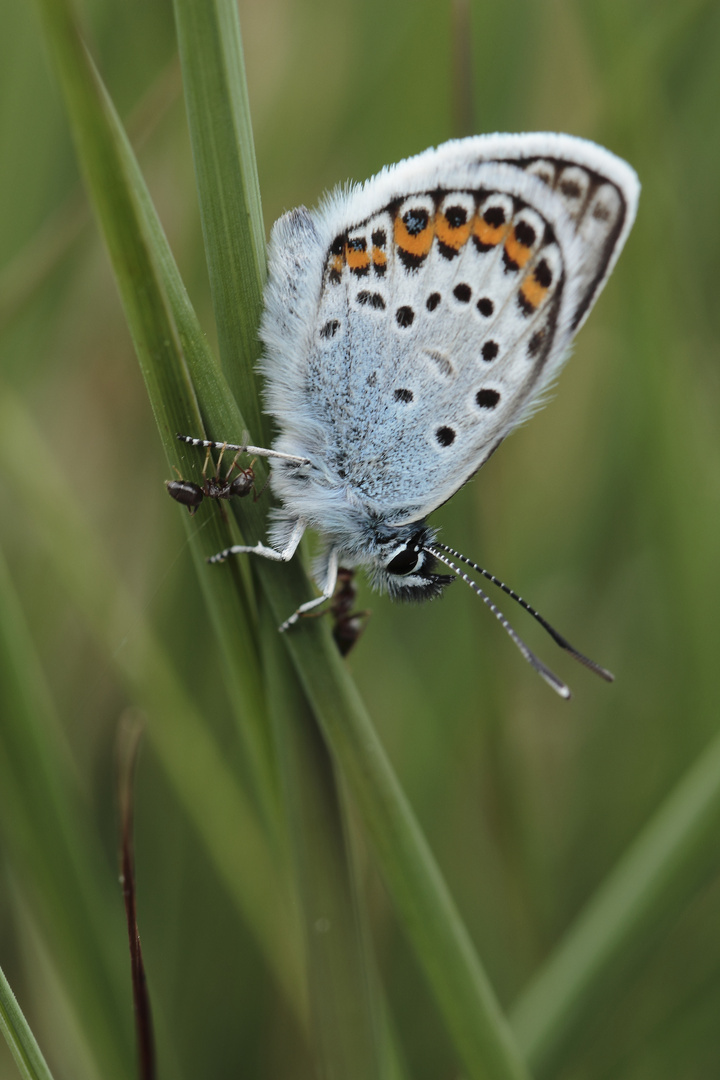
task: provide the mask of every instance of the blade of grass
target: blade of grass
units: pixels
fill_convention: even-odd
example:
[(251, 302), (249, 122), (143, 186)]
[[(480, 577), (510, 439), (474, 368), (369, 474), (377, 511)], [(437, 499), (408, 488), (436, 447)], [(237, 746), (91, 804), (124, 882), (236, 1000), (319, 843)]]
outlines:
[(519, 1042), (538, 1076), (557, 1075), (595, 1012), (612, 1002), (629, 972), (640, 965), (660, 933), (677, 916), (707, 878), (718, 870), (717, 834), (720, 823), (720, 736), (714, 739), (672, 791), (595, 894), (514, 1005), (509, 1018)]
[[(21, 312), (68, 254), (92, 219), (85, 194), (78, 184), (48, 216), (18, 254), (0, 269), (0, 331), (4, 331)], [(179, 96), (180, 90), (179, 66), (175, 57), (165, 67), (127, 120), (128, 134), (134, 146), (139, 149), (157, 128)]]
[[(178, 430), (203, 431), (202, 422), (185, 358), (194, 364), (194, 384), (222, 421), (242, 432), (244, 424), (237, 411), (228, 410), (230, 395), (193, 312), (166, 239), (152, 207), (127, 139), (85, 50), (68, 4), (61, 0), (36, 0), (63, 90), (81, 167), (113, 264), (120, 294), (151, 402), (170, 463), (180, 469), (189, 456), (174, 439)], [(233, 564), (220, 574), (200, 577), (225, 664), (225, 670), (254, 772), (256, 795), (274, 831), (281, 830), (277, 802), (277, 782), (261, 684), (252, 600), (239, 585), (241, 570)], [(200, 534), (184, 515), (194, 557), (199, 565), (205, 555), (232, 542), (232, 536), (217, 514)]]
[(0, 971), (0, 1028), (7, 1042), (23, 1080), (53, 1080), (52, 1075), (1, 968)]
[[(524, 1078), (525, 1070), (468, 936), (357, 695), (335, 651), (328, 632), (316, 622), (287, 637), (300, 678), (337, 761), (341, 765), (373, 841), (385, 880), (471, 1077)], [(111, 190), (130, 182), (136, 199), (121, 198), (122, 230), (110, 221), (108, 247), (121, 272), (121, 291), (134, 332), (141, 338), (140, 362), (179, 363), (178, 350), (164, 347), (151, 350), (142, 334), (165, 325), (170, 337), (160, 339), (161, 345), (174, 339), (167, 319), (143, 318), (145, 302), (137, 308), (131, 290), (138, 277), (150, 293), (163, 305), (163, 291), (144, 277), (156, 271), (162, 276), (169, 305), (179, 316), (176, 326), (189, 363), (206, 361), (198, 390), (211, 425), (232, 411), (216, 367), (198, 347), (194, 355), (182, 335), (187, 311), (159, 225), (147, 223), (142, 214), (152, 214), (146, 191), (140, 187), (129, 146), (122, 137), (117, 120), (79, 42), (76, 30), (60, 0), (38, 0), (43, 11), (50, 9), (50, 38), (61, 43), (55, 51), (71, 114), (91, 115), (78, 140), (78, 149), (104, 223), (103, 210), (112, 217), (115, 208), (106, 204), (106, 192), (96, 187), (108, 183)], [(307, 593), (307, 582), (297, 561), (283, 568), (259, 561), (257, 573), (278, 623)], [(178, 399), (172, 396), (162, 404), (154, 400), (160, 381), (156, 372), (146, 379), (164, 438), (171, 438), (164, 419)], [(143, 274), (133, 274), (138, 246), (134, 236), (129, 252), (123, 252), (123, 239), (131, 229), (148, 238), (156, 259), (154, 263), (144, 242), (140, 247)], [(97, 151), (86, 144), (98, 135), (107, 158), (97, 170)], [(173, 377), (168, 386), (187, 389), (183, 378)], [(241, 516), (251, 525), (256, 516), (251, 508)], [(224, 430), (234, 435), (230, 424)]]
[(269, 693), (286, 793), (305, 932), (310, 1003), (321, 1074), (329, 1080), (371, 1080), (388, 1074), (381, 1063), (380, 1034), (372, 1003), (378, 999), (378, 988), (371, 993), (369, 968), (358, 921), (356, 885), (349, 866), (343, 820), (332, 762), (302, 691), (287, 664), (287, 655), (274, 623), (266, 611), (268, 649), (266, 654)]
[[(262, 308), (262, 294), (266, 273), (265, 240), (237, 6), (224, 0), (174, 0), (176, 25), (201, 215), (221, 360), (236, 401), (240, 402), (254, 439), (268, 439), (269, 424), (259, 408), (258, 384), (253, 366), (259, 355), (258, 327)], [(255, 445), (269, 445), (266, 440)]]
[(135, 769), (142, 731), (142, 720), (137, 714), (126, 713), (121, 724), (117, 744), (118, 774), (118, 799), (121, 843), (120, 876), (125, 907), (131, 968), (139, 1080), (157, 1080), (155, 1040), (150, 995), (147, 981), (138, 922), (134, 843), (134, 787)]
[(30, 907), (50, 944), (78, 1022), (83, 1028), (99, 1075), (128, 1079), (132, 1074), (131, 1038), (126, 956), (119, 947), (121, 930), (115, 874), (102, 855), (99, 840), (87, 827), (88, 813), (81, 800), (76, 781), (5, 560), (0, 553), (0, 713), (4, 719), (0, 728), (0, 836)]
[[(322, 675), (317, 670), (315, 635), (330, 633), (329, 628), (304, 624), (299, 632), (287, 635), (298, 674), (368, 832), (386, 886), (470, 1077), (527, 1078), (527, 1073), (507, 1023), (500, 1010), (491, 987), (437, 865), (337, 650), (327, 654)], [(277, 618), (277, 600), (270, 591), (271, 606)], [(342, 694), (342, 708), (338, 708), (338, 694)]]

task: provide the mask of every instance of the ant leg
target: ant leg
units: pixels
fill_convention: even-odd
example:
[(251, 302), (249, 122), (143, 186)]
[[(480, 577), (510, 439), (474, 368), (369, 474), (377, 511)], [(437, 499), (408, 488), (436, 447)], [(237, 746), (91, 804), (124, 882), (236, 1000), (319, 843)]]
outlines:
[[(226, 480), (229, 480), (232, 473), (235, 468), (240, 468), (237, 464), (238, 459), (241, 455), (242, 451), (238, 450), (233, 459), (226, 473)], [(252, 470), (255, 459), (254, 457), (248, 468)], [(219, 471), (220, 465), (222, 458), (222, 453), (218, 463), (218, 473)]]
[[(211, 454), (211, 448), (207, 447), (203, 466), (202, 471), (203, 480), (205, 480), (207, 475), (208, 467), (212, 461)], [(214, 463), (213, 465), (213, 472), (214, 470)]]

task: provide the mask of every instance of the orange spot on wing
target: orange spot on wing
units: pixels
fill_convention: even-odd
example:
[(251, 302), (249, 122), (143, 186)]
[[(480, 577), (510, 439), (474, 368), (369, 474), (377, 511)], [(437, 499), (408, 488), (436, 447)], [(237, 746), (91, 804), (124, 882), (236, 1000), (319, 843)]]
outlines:
[(506, 236), (508, 229), (507, 223), (496, 226), (492, 225), (485, 221), (482, 216), (476, 216), (472, 223), (472, 228), (473, 234), (481, 245), (490, 247), (499, 244)]
[(345, 260), (350, 270), (355, 272), (368, 269), (370, 262), (370, 256), (366, 249), (355, 246), (348, 242), (345, 247)]
[(473, 224), (472, 220), (467, 221), (465, 224), (453, 227), (448, 221), (444, 213), (439, 213), (436, 218), (435, 225), (435, 233), (441, 243), (458, 252), (465, 244), (469, 238)]
[(410, 255), (421, 258), (426, 256), (431, 249), (434, 232), (434, 224), (432, 218), (428, 219), (427, 225), (420, 231), (414, 235), (409, 232), (402, 218), (398, 215), (395, 220), (394, 231), (394, 238), (397, 245)]
[(505, 251), (508, 258), (519, 267), (524, 267), (532, 255), (532, 248), (520, 243), (517, 238), (514, 227), (505, 241)]
[(533, 310), (538, 308), (545, 298), (548, 292), (548, 287), (540, 284), (532, 274), (525, 279), (520, 291), (524, 300)]
[(385, 252), (377, 246), (373, 246), (372, 251), (372, 261), (375, 266), (384, 266), (387, 261), (387, 256)]
[(330, 271), (340, 276), (344, 267), (344, 261), (343, 256), (339, 254), (332, 257), (330, 261)]

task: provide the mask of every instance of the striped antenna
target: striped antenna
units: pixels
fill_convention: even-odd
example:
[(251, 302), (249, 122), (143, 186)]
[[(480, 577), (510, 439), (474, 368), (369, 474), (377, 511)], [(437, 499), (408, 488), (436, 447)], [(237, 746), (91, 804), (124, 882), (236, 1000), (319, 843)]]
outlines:
[(445, 546), (434, 543), (425, 546), (423, 549), (447, 566), (471, 588), (483, 601), (495, 616), (526, 660), (557, 694), (566, 700), (571, 698), (571, 692), (568, 686), (545, 665), (535, 655), (515, 631), (505, 616), (478, 585), (466, 574), (461, 570), (440, 550)]
[(537, 621), (548, 633), (558, 645), (584, 666), (608, 682), (614, 682), (614, 677), (612, 673), (578, 651), (517, 593), (492, 574), (455, 550), (434, 540), (429, 549), (440, 561), (444, 561), (440, 554), (440, 550), (458, 559), (479, 573), (498, 587), (513, 599)]

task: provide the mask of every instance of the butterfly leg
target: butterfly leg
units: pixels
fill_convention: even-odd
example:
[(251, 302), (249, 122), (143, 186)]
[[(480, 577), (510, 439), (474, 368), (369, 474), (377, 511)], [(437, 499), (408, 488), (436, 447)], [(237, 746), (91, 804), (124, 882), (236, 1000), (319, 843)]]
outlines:
[(300, 605), (292, 615), (280, 625), (279, 631), (283, 632), (296, 622), (303, 615), (318, 605), (332, 598), (336, 587), (338, 572), (338, 552), (333, 548), (329, 553), (325, 579), (321, 589), (321, 595)]
[[(222, 563), (231, 555), (244, 554), (255, 554), (279, 562), (287, 562), (292, 558), (298, 547), (306, 527), (303, 519), (298, 519), (294, 526), (288, 542), (281, 552), (259, 542), (255, 545), (234, 545), (208, 558), (208, 563)], [(325, 578), (320, 596), (304, 603), (279, 627), (279, 631), (283, 632), (297, 621), (301, 615), (332, 597), (337, 583), (338, 565), (338, 554), (333, 548), (329, 554)]]
[(282, 551), (269, 547), (259, 542), (254, 546), (242, 545), (234, 545), (208, 558), (207, 563), (223, 563), (230, 555), (253, 553), (273, 561), (286, 562), (292, 558), (297, 549), (305, 530), (305, 523), (299, 518), (295, 524), (289, 539)]

